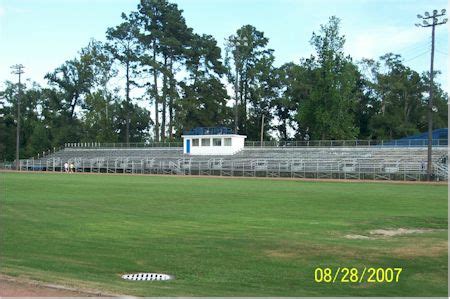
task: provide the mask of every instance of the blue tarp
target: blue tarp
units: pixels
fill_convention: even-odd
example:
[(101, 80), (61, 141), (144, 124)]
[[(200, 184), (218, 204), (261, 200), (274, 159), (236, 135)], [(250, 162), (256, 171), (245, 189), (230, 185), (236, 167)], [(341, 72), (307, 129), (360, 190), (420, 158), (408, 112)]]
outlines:
[[(426, 146), (428, 143), (428, 132), (423, 133), (406, 137), (396, 140), (389, 141), (384, 143), (384, 145), (407, 146)], [(443, 146), (448, 145), (448, 128), (440, 128), (442, 129), (437, 129), (432, 132), (432, 144), (436, 146), (438, 145)]]
[[(440, 128), (442, 129), (437, 129), (432, 132), (432, 139), (441, 139), (448, 140), (448, 128)], [(424, 132), (426, 133), (416, 134), (418, 135), (409, 136), (398, 140), (418, 140), (422, 139), (423, 140), (427, 140), (428, 138), (428, 132)]]

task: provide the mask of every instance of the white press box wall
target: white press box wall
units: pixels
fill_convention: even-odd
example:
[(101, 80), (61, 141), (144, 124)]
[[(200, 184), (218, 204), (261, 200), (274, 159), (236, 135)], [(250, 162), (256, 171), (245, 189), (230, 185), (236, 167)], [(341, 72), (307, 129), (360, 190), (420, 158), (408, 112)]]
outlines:
[(247, 136), (241, 135), (227, 134), (219, 135), (183, 135), (183, 153), (191, 155), (232, 155), (240, 151), (244, 148), (244, 143)]

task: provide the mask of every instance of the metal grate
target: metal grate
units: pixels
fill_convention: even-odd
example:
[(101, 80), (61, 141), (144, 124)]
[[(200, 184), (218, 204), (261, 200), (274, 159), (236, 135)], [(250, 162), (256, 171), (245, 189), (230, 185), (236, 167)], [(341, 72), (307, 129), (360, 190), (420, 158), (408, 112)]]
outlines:
[(134, 274), (128, 274), (122, 275), (123, 280), (142, 281), (160, 281), (171, 280), (172, 276), (166, 274), (154, 273), (138, 273)]

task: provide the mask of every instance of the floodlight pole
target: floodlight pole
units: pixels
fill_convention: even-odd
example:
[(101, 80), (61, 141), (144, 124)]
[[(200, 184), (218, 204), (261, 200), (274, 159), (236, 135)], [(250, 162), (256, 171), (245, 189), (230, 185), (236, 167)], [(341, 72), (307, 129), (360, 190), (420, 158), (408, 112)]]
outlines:
[(433, 121), (433, 96), (434, 64), (434, 58), (435, 36), (435, 28), (434, 21), (433, 19), (432, 34), (432, 46), (431, 51), (430, 74), (430, 88), (429, 92), (428, 111), (428, 136), (427, 165), (427, 180), (430, 181), (432, 180), (432, 143)]
[(24, 67), (22, 64), (18, 64), (11, 67), (12, 71), (13, 69), (12, 74), (14, 74), (18, 75), (18, 85), (17, 106), (17, 116), (16, 137), (16, 170), (20, 171), (20, 123), (21, 113), (20, 104), (22, 87), (21, 80), (21, 75), (25, 72), (23, 71)]
[[(418, 23), (415, 25), (418, 27), (432, 27), (432, 43), (431, 48), (430, 83), (429, 96), (427, 113), (428, 115), (428, 140), (427, 163), (427, 180), (430, 181), (432, 180), (432, 143), (433, 121), (432, 119), (433, 115), (433, 90), (434, 68), (434, 60), (435, 38), (435, 27), (446, 23), (448, 19), (444, 19), (441, 21), (439, 21), (438, 17), (444, 16), (447, 10), (442, 9), (440, 15), (437, 10), (433, 10), (431, 15), (427, 12), (425, 13), (425, 17), (418, 15), (416, 16), (420, 19), (424, 19), (422, 24)], [(431, 25), (425, 20), (431, 19)]]

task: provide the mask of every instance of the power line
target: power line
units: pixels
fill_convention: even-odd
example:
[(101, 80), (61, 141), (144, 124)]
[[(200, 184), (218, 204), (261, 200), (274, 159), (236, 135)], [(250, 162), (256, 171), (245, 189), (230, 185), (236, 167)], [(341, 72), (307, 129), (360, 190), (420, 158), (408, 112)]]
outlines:
[(411, 61), (424, 55), (429, 53), (431, 51), (429, 50), (426, 51), (421, 53), (413, 57), (403, 61), (405, 63)]
[(441, 47), (441, 46), (446, 47), (448, 47), (448, 43), (447, 42), (443, 42), (439, 40), (434, 41), (436, 42), (436, 46)]
[(431, 40), (431, 39), (428, 40), (420, 42), (422, 43), (417, 43), (413, 46), (403, 48), (395, 51), (396, 52), (405, 56), (410, 56), (410, 54), (414, 54), (421, 50), (421, 52), (425, 49), (429, 49), (429, 44)]

